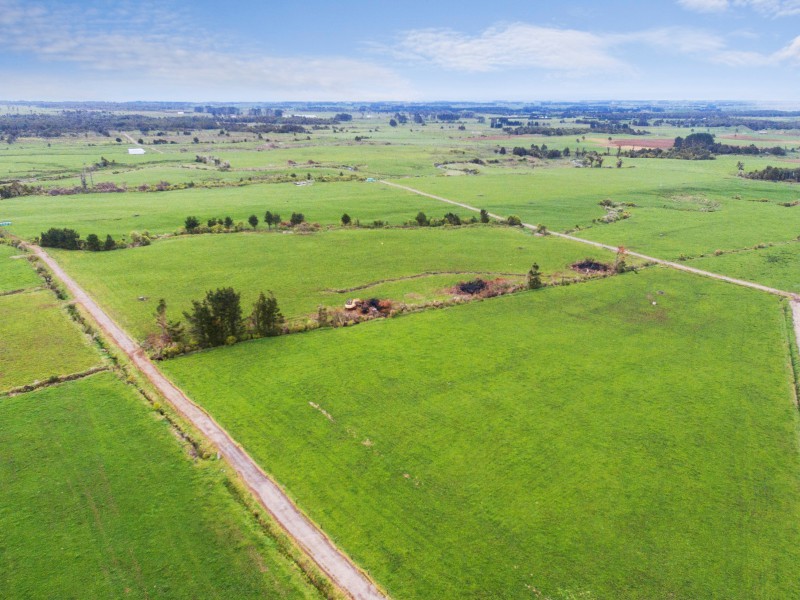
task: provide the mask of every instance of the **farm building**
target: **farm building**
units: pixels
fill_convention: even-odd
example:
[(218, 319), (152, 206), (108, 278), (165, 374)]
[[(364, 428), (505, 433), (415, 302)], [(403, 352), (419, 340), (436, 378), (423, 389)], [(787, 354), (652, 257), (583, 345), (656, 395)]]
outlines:
[(145, 150), (142, 148), (129, 148), (128, 150), (128, 154), (131, 155), (141, 155), (145, 154)]

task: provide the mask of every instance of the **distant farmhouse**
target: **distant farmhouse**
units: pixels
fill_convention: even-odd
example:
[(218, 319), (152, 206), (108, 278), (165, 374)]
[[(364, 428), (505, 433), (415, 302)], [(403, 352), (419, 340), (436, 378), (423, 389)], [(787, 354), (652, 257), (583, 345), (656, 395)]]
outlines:
[(145, 149), (141, 148), (129, 148), (128, 150), (128, 154), (131, 155), (142, 155), (146, 153)]

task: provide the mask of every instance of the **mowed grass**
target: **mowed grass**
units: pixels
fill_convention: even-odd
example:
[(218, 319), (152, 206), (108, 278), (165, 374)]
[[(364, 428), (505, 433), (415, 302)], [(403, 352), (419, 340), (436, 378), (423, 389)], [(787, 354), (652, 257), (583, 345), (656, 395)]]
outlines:
[[(59, 262), (132, 333), (141, 338), (155, 329), (154, 310), (160, 298), (166, 299), (170, 318), (177, 319), (209, 290), (230, 285), (242, 293), (242, 305), (246, 315), (260, 292), (272, 289), (286, 318), (297, 318), (315, 312), (319, 305), (342, 306), (349, 297), (386, 298), (411, 304), (452, 296), (446, 290), (459, 281), (499, 275), (519, 283), (535, 261), (547, 276), (559, 271), (570, 277), (577, 276), (568, 266), (588, 255), (612, 263), (614, 254), (556, 238), (538, 238), (518, 228), (474, 226), (459, 228), (434, 228), (366, 230), (340, 229), (309, 235), (289, 235), (280, 233), (185, 236), (162, 240), (147, 247), (104, 253), (52, 252)], [(460, 273), (430, 277), (426, 273), (452, 271)], [(383, 283), (379, 281), (416, 276), (420, 277)], [(367, 284), (365, 289), (335, 292)]]
[[(530, 174), (404, 179), (396, 182), (431, 193), (486, 209), (504, 216), (516, 214), (529, 223), (545, 225), (556, 231), (582, 228), (576, 235), (666, 258), (672, 258), (746, 247), (762, 242), (784, 241), (795, 238), (800, 227), (800, 212), (777, 204), (800, 199), (800, 188), (793, 185), (749, 180), (736, 177), (736, 157), (726, 157), (711, 161), (700, 161), (627, 159), (622, 169), (542, 168)], [(598, 204), (603, 199), (636, 204), (634, 208), (626, 208), (632, 217), (612, 224), (593, 224), (593, 220), (603, 217), (606, 212)], [(769, 162), (765, 159), (748, 160), (748, 169), (763, 168)]]
[(800, 244), (793, 242), (784, 244), (716, 256), (708, 256), (687, 262), (691, 266), (730, 276), (752, 281), (787, 291), (800, 292)]
[(36, 286), (40, 281), (35, 272), (24, 258), (18, 258), (25, 255), (23, 252), (11, 246), (0, 244), (0, 294), (7, 292)]
[(52, 227), (69, 227), (78, 231), (84, 239), (92, 232), (104, 238), (108, 233), (119, 239), (133, 231), (160, 233), (174, 232), (182, 227), (187, 216), (194, 215), (204, 222), (210, 218), (230, 216), (236, 221), (247, 223), (248, 216), (255, 213), (261, 222), (267, 210), (280, 214), (287, 221), (293, 212), (302, 212), (310, 223), (338, 224), (343, 213), (368, 224), (377, 219), (397, 225), (413, 219), (420, 210), (439, 217), (453, 208), (439, 202), (375, 183), (340, 183), (319, 183), (309, 186), (296, 186), (292, 184), (268, 184), (209, 189), (196, 188), (169, 192), (133, 192), (50, 197), (46, 196), (16, 198), (2, 201), (3, 216), (13, 221), (10, 232), (23, 238), (31, 238)]
[(249, 514), (226, 492), (215, 461), (191, 462), (163, 421), (158, 422), (125, 385), (109, 374), (100, 375), (0, 401), (0, 545), (0, 597), (11, 598), (314, 598), (318, 594), (275, 548), (275, 542), (252, 526)]
[(45, 290), (4, 296), (0, 296), (0, 391), (46, 379), (52, 376), (65, 375), (84, 371), (100, 363), (99, 358), (79, 329), (71, 322), (49, 290)]
[(555, 288), (343, 329), (261, 340), (168, 361), (163, 368), (285, 486), (303, 509), (396, 598), (438, 598), (582, 597), (591, 598), (788, 598), (800, 595), (796, 566), (800, 556), (800, 459), (784, 316), (777, 298), (722, 283), (653, 267), (643, 272), (564, 288)]

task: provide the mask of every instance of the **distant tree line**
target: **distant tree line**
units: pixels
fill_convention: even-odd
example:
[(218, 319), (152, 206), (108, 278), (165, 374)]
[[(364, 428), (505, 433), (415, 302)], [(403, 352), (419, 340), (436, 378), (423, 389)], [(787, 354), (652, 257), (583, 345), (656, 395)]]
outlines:
[(331, 124), (333, 120), (298, 117), (281, 118), (272, 116), (243, 116), (226, 118), (223, 122), (213, 117), (197, 115), (159, 117), (134, 114), (117, 114), (108, 112), (64, 111), (57, 114), (14, 114), (0, 115), (0, 134), (16, 137), (24, 136), (33, 137), (54, 138), (70, 133), (95, 133), (109, 137), (112, 130), (121, 131), (137, 130), (146, 135), (152, 131), (164, 135), (170, 130), (190, 135), (191, 130), (212, 130), (223, 127), (229, 131), (260, 133), (308, 133), (303, 125), (318, 124)]
[(709, 160), (714, 159), (716, 155), (764, 155), (785, 156), (787, 152), (781, 147), (760, 148), (752, 144), (748, 146), (729, 145), (716, 142), (714, 135), (707, 133), (694, 133), (684, 137), (676, 137), (672, 148), (667, 149), (657, 148), (644, 148), (626, 151), (618, 151), (618, 155), (634, 158), (666, 158), (696, 160)]

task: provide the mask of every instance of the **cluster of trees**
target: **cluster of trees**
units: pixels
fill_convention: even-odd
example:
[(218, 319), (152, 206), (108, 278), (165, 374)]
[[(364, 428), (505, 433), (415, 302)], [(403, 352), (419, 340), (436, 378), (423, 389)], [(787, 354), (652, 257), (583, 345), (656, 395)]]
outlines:
[(39, 240), (39, 244), (44, 247), (59, 248), (69, 250), (77, 250), (81, 248), (80, 234), (74, 230), (66, 228), (51, 228), (47, 231), (41, 233)]
[(734, 146), (715, 142), (714, 135), (707, 133), (694, 133), (684, 138), (680, 137), (676, 137), (674, 141), (673, 149), (677, 151), (707, 151), (714, 154), (771, 154), (783, 156), (787, 153), (783, 147), (759, 148), (752, 144), (748, 146)]
[(421, 227), (435, 227), (448, 225), (457, 226), (466, 224), (485, 223), (490, 223), (490, 218), (486, 210), (480, 210), (480, 217), (473, 216), (468, 219), (463, 219), (458, 215), (448, 211), (441, 219), (433, 218), (429, 218), (424, 212), (420, 211), (412, 222), (408, 223), (414, 225)]
[[(89, 234), (85, 240), (81, 240), (78, 232), (72, 229), (66, 228), (50, 228), (49, 230), (40, 234), (39, 243), (42, 247), (49, 247), (70, 250), (107, 251), (126, 246), (117, 242), (108, 234), (102, 243), (96, 234)], [(141, 235), (137, 234), (141, 242)], [(146, 242), (149, 244), (149, 237)]]
[(623, 152), (624, 156), (635, 158), (667, 158), (693, 160), (712, 160), (717, 155), (771, 155), (782, 156), (786, 155), (786, 150), (781, 147), (760, 148), (752, 144), (748, 146), (729, 145), (716, 142), (714, 135), (707, 133), (694, 133), (684, 137), (676, 137), (672, 148), (667, 149), (655, 148), (645, 148)]
[[(218, 233), (234, 231), (241, 231), (245, 228), (242, 222), (235, 223), (229, 215), (224, 218), (212, 218), (207, 220), (204, 226), (199, 218), (195, 216), (187, 216), (184, 222), (184, 228), (186, 232), (191, 234), (206, 233)], [(283, 225), (285, 226), (294, 227), (306, 222), (305, 214), (293, 211), (288, 222), (283, 222), (280, 215), (267, 210), (265, 213), (263, 222), (267, 225), (269, 229)], [(252, 214), (247, 219), (248, 224), (255, 230), (260, 222), (258, 215)]]
[(105, 241), (101, 243), (100, 239), (96, 234), (92, 233), (87, 236), (84, 244), (84, 248), (89, 251), (108, 251), (117, 249), (118, 245), (109, 233), (106, 237)]
[(800, 168), (793, 169), (789, 168), (783, 168), (768, 166), (764, 169), (750, 172), (744, 175), (746, 178), (759, 180), (785, 182), (800, 182)]
[(629, 123), (612, 120), (606, 121), (587, 120), (577, 119), (575, 123), (588, 124), (592, 133), (618, 134), (635, 136), (646, 135), (651, 132), (639, 129), (634, 129)]
[(261, 292), (248, 317), (243, 319), (240, 294), (230, 287), (208, 290), (204, 299), (192, 301), (192, 309), (183, 313), (188, 325), (188, 333), (193, 344), (203, 348), (232, 344), (247, 338), (274, 336), (280, 334), (284, 319), (274, 295), (270, 292), (268, 296)]
[(32, 186), (18, 182), (13, 182), (7, 185), (0, 186), (0, 199), (5, 199), (36, 194), (41, 192), (41, 188), (38, 186)]
[(571, 152), (569, 148), (564, 148), (563, 150), (553, 149), (549, 149), (545, 143), (540, 146), (532, 144), (530, 148), (518, 147), (513, 147), (512, 154), (516, 156), (530, 156), (541, 159), (556, 159), (570, 156)]
[(156, 358), (169, 358), (193, 348), (206, 348), (233, 344), (244, 339), (281, 335), (284, 318), (272, 293), (266, 295), (261, 291), (248, 317), (243, 317), (242, 312), (240, 294), (230, 287), (207, 291), (205, 297), (201, 301), (193, 300), (191, 310), (182, 313), (189, 326), (185, 328), (181, 321), (170, 321), (167, 316), (167, 305), (164, 299), (159, 300), (154, 316), (159, 333), (148, 336), (148, 343)]
[(217, 157), (212, 156), (196, 155), (195, 162), (207, 164), (212, 164), (217, 167), (221, 170), (229, 170), (231, 167), (230, 163), (221, 159)]

